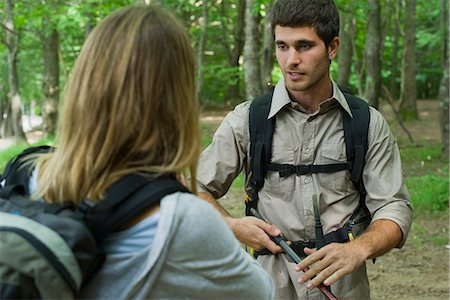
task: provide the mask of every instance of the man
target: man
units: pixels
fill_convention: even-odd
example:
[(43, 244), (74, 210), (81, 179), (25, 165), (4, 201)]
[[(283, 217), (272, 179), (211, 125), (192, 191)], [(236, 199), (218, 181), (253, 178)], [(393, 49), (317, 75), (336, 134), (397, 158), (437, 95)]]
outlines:
[[(199, 167), (198, 182), (201, 197), (209, 201), (220, 211), (238, 239), (257, 251), (268, 249), (270, 254), (257, 256), (258, 260), (271, 275), (275, 282), (277, 299), (320, 299), (324, 297), (316, 287), (321, 283), (331, 287), (331, 291), (340, 299), (371, 299), (364, 260), (374, 258), (404, 244), (412, 222), (412, 209), (407, 190), (403, 180), (398, 146), (386, 122), (378, 111), (370, 107), (370, 121), (368, 135), (368, 145), (362, 177), (366, 191), (365, 205), (372, 218), (370, 224), (363, 234), (345, 243), (331, 243), (317, 250), (307, 242), (316, 239), (314, 208), (320, 210), (320, 218), (325, 234), (342, 227), (359, 207), (359, 190), (351, 183), (349, 169), (330, 173), (318, 173), (281, 177), (278, 172), (268, 171), (265, 176), (264, 185), (258, 193), (259, 199), (257, 210), (270, 224), (254, 217), (232, 218), (216, 200), (226, 193), (235, 177), (244, 169), (246, 176), (246, 191), (250, 192), (251, 169), (250, 165), (249, 111), (250, 101), (237, 106), (224, 120), (216, 132), (212, 143), (202, 154)], [(274, 4), (271, 18), (278, 62), (284, 77), (275, 85), (269, 116), (276, 116), (272, 145), (272, 162), (280, 164), (300, 165), (315, 165), (347, 162), (343, 128), (343, 114), (351, 112), (344, 95), (330, 77), (329, 69), (331, 61), (335, 58), (339, 45), (339, 18), (337, 10), (332, 0), (280, 0)], [(298, 266), (269, 238), (282, 233), (288, 240), (299, 241), (308, 247), (299, 255), (307, 256)], [(313, 207), (313, 194), (317, 197), (319, 207)], [(302, 269), (307, 267), (309, 271), (303, 273)]]

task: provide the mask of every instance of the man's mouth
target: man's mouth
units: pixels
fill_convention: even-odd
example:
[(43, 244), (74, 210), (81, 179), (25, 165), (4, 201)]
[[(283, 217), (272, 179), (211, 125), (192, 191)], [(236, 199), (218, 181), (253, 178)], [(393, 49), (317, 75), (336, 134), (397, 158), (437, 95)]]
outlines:
[(302, 77), (305, 76), (305, 73), (300, 72), (296, 72), (288, 71), (286, 73), (289, 78), (290, 79), (296, 81), (294, 80), (298, 80)]

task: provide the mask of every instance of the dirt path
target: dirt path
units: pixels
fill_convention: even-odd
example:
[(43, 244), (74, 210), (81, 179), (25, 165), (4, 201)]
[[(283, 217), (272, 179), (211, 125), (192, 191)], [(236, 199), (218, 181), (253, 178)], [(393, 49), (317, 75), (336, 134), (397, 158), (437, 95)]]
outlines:
[[(378, 259), (374, 265), (369, 261), (367, 265), (371, 289), (372, 299), (433, 300), (450, 299), (449, 286), (449, 274), (450, 248), (448, 244), (449, 228), (449, 214), (443, 213), (430, 216), (415, 217), (411, 232), (405, 245), (402, 249), (395, 249)], [(412, 147), (420, 147), (420, 145), (428, 144), (437, 145), (440, 141), (439, 122), (439, 103), (435, 101), (419, 101), (418, 105), (420, 120), (406, 124), (415, 141), (415, 145), (411, 145), (406, 135), (394, 119), (391, 108), (387, 105), (383, 106), (381, 110), (390, 123), (392, 130), (398, 139), (401, 146)], [(241, 191), (231, 191), (220, 202), (235, 215), (240, 215), (243, 209), (242, 200), (243, 196)], [(426, 174), (436, 171), (432, 168), (439, 168), (439, 162), (433, 166), (424, 166), (419, 163), (409, 166), (404, 166), (406, 174)], [(205, 114), (201, 121), (213, 124), (221, 121), (224, 112), (217, 112)]]

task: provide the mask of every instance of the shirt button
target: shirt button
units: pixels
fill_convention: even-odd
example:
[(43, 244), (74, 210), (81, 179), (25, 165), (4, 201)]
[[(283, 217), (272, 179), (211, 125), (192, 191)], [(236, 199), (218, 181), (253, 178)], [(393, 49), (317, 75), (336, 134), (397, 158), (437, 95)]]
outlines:
[(310, 182), (309, 179), (305, 179), (304, 182), (306, 184), (308, 184)]
[(306, 148), (305, 151), (305, 153), (309, 153), (310, 152), (310, 148)]

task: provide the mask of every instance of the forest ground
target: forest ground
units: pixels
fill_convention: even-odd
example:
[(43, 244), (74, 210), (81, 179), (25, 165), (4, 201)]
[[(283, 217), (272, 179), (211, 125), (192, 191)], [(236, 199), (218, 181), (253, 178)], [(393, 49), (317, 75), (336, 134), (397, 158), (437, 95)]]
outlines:
[[(407, 241), (402, 249), (396, 249), (377, 259), (375, 264), (369, 261), (367, 263), (372, 300), (384, 299), (433, 300), (450, 299), (449, 288), (449, 264), (450, 246), (435, 241), (441, 239), (448, 241), (449, 231), (449, 217), (448, 212), (442, 213), (424, 214), (416, 210), (414, 217), (414, 222)], [(418, 106), (420, 120), (405, 123), (414, 140), (414, 144), (409, 142), (405, 133), (401, 128), (396, 120), (390, 105), (386, 104), (382, 105), (381, 110), (388, 121), (401, 146), (408, 147), (421, 147), (425, 145), (438, 145), (441, 141), (439, 126), (439, 102), (431, 100), (420, 100)], [(403, 164), (405, 174), (422, 175), (437, 173), (442, 173), (442, 162), (437, 161), (431, 162), (416, 161)], [(235, 215), (241, 214), (243, 205), (243, 191), (233, 189), (225, 197), (220, 200), (221, 204)], [(208, 111), (203, 114), (202, 121), (211, 125), (219, 124), (224, 115), (224, 111)]]

